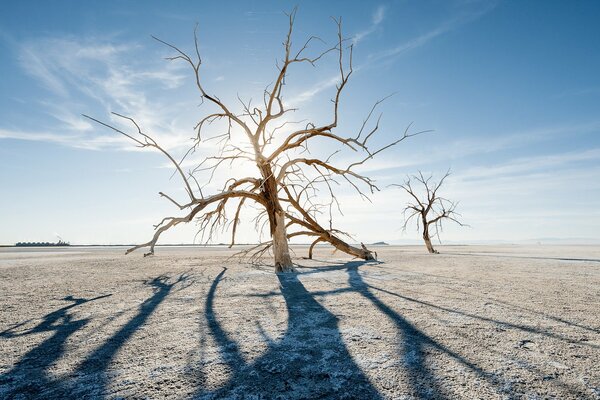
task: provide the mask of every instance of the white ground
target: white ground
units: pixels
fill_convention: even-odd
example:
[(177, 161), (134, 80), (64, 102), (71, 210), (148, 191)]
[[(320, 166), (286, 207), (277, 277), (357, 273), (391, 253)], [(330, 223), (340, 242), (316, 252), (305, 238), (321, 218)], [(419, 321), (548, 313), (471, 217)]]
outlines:
[(233, 253), (227, 249), (185, 248), (157, 248), (157, 256), (143, 259), (140, 254), (122, 255), (123, 249), (108, 248), (30, 249), (0, 248), (0, 399), (159, 398), (266, 398), (453, 399), (457, 398), (600, 399), (600, 249), (589, 246), (440, 246), (441, 255), (427, 255), (421, 247), (377, 247), (381, 263), (364, 264), (321, 247), (312, 261), (300, 259), (307, 249), (297, 248), (298, 274), (276, 276), (270, 267), (256, 267), (227, 258)]

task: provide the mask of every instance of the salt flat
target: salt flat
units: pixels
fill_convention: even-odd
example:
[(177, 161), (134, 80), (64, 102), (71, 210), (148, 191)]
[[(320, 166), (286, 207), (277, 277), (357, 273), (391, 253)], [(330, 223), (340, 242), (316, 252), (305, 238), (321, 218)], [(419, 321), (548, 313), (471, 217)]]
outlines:
[(276, 275), (270, 266), (253, 266), (230, 257), (233, 251), (222, 248), (158, 248), (156, 257), (142, 258), (141, 253), (124, 256), (122, 248), (0, 249), (0, 398), (17, 399), (173, 398), (294, 399), (309, 398), (414, 399), (529, 398), (600, 399), (600, 249), (592, 246), (440, 246), (440, 255), (428, 255), (421, 246), (389, 246), (376, 248), (382, 263), (362, 263), (323, 247), (318, 249), (314, 260), (303, 260), (307, 248), (296, 247), (298, 274)]

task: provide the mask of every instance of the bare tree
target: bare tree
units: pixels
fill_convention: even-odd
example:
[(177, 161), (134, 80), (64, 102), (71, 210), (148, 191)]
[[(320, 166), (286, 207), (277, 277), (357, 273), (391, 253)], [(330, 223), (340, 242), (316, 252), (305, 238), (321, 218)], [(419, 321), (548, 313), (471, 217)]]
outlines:
[[(418, 232), (422, 229), (422, 236), (429, 253), (439, 253), (434, 248), (431, 242), (431, 237), (437, 237), (440, 242), (439, 234), (442, 229), (442, 224), (445, 219), (455, 222), (461, 226), (469, 226), (459, 221), (461, 215), (455, 211), (459, 202), (454, 202), (440, 196), (438, 192), (445, 180), (450, 174), (450, 170), (442, 177), (438, 183), (432, 182), (433, 176), (425, 177), (420, 170), (417, 175), (409, 176), (403, 184), (396, 184), (390, 185), (399, 187), (403, 189), (410, 195), (411, 199), (403, 210), (404, 218), (403, 231), (405, 231), (409, 222), (415, 218)], [(413, 187), (415, 183), (421, 187), (417, 188)]]
[[(334, 132), (338, 124), (338, 112), (342, 94), (353, 72), (352, 61), (353, 46), (342, 35), (341, 19), (333, 19), (337, 28), (337, 38), (331, 47), (324, 46), (316, 55), (307, 55), (310, 46), (325, 42), (313, 35), (297, 48), (292, 45), (292, 35), (296, 13), (296, 9), (286, 15), (289, 19), (289, 28), (283, 44), (283, 57), (277, 64), (277, 73), (274, 80), (262, 93), (262, 104), (254, 105), (239, 98), (238, 112), (230, 105), (209, 91), (202, 79), (202, 65), (196, 28), (194, 32), (195, 51), (190, 55), (177, 47), (158, 38), (152, 37), (173, 51), (174, 55), (166, 59), (187, 63), (193, 72), (194, 82), (203, 104), (212, 107), (197, 123), (192, 146), (179, 161), (167, 151), (131, 117), (112, 113), (132, 124), (135, 133), (128, 133), (124, 130), (91, 117), (85, 116), (133, 140), (140, 147), (157, 149), (169, 159), (182, 181), (188, 198), (181, 202), (164, 193), (158, 193), (186, 213), (181, 216), (166, 217), (155, 226), (155, 233), (149, 241), (129, 249), (127, 253), (148, 246), (150, 256), (162, 233), (179, 224), (198, 220), (199, 231), (208, 242), (219, 229), (231, 229), (231, 247), (234, 243), (242, 209), (248, 205), (258, 205), (259, 213), (254, 221), (259, 232), (268, 225), (269, 239), (244, 252), (254, 257), (260, 257), (267, 252), (273, 252), (276, 271), (292, 271), (293, 266), (288, 246), (288, 239), (302, 236), (311, 238), (310, 257), (316, 243), (327, 243), (344, 252), (366, 260), (374, 259), (374, 254), (364, 246), (356, 247), (342, 239), (348, 235), (332, 226), (332, 212), (340, 209), (333, 187), (343, 181), (352, 186), (362, 198), (379, 190), (372, 179), (357, 172), (357, 168), (383, 151), (420, 132), (410, 133), (408, 128), (398, 137), (382, 147), (372, 148), (369, 141), (378, 129), (381, 115), (374, 119), (378, 107), (385, 98), (375, 103), (368, 113), (358, 132), (353, 135), (344, 135)], [(333, 54), (340, 75), (332, 102), (331, 119), (326, 123), (290, 121), (286, 116), (297, 109), (286, 106), (283, 96), (289, 69), (297, 64), (309, 64), (314, 66), (325, 57)], [(240, 167), (245, 162), (244, 170), (256, 172), (246, 177), (227, 179), (218, 193), (206, 195), (199, 184), (199, 174), (208, 174), (208, 182), (218, 173)], [(220, 144), (218, 152), (199, 161), (194, 169), (184, 172), (183, 161), (197, 150), (201, 144), (214, 139)], [(339, 148), (327, 157), (311, 157), (308, 145), (320, 139), (321, 148), (323, 143), (337, 144)], [(352, 150), (361, 156), (355, 161), (337, 167), (332, 160), (341, 150)], [(205, 130), (214, 123), (221, 123), (223, 130), (205, 137)], [(324, 214), (330, 218), (325, 226), (319, 220)]]

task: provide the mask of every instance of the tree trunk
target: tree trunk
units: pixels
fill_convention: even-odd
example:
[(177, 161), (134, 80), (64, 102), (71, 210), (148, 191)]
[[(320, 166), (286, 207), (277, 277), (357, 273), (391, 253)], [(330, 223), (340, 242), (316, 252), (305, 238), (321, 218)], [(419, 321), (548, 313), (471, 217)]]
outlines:
[(288, 242), (285, 224), (285, 214), (279, 202), (278, 195), (278, 190), (277, 183), (274, 177), (270, 164), (265, 163), (258, 165), (263, 177), (262, 188), (262, 195), (266, 202), (266, 209), (269, 219), (270, 227), (270, 231), (274, 256), (274, 264), (276, 272), (291, 272), (294, 270), (292, 261), (289, 252)]
[(423, 234), (423, 238), (427, 249), (429, 253), (433, 254), (437, 254), (438, 252), (434, 249), (429, 236), (429, 232), (427, 228), (427, 226), (424, 230)]
[(360, 249), (351, 245), (332, 235), (330, 235), (326, 240), (339, 250), (352, 255), (361, 259), (369, 261), (376, 260), (376, 257), (373, 252), (369, 251), (362, 243)]
[(272, 237), (275, 268), (276, 272), (291, 272), (294, 270), (293, 265), (289, 251), (287, 235), (285, 225), (284, 212), (282, 210), (275, 212), (275, 228)]

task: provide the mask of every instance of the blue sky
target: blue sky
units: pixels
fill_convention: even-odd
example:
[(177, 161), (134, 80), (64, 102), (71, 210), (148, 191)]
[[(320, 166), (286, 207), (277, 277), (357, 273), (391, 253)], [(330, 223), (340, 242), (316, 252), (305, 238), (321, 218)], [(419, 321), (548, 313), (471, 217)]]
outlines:
[[(600, 3), (593, 1), (360, 1), (300, 2), (295, 30), (296, 44), (315, 34), (331, 42), (336, 32), (330, 16), (342, 16), (345, 35), (355, 42), (355, 73), (342, 100), (340, 132), (354, 133), (374, 101), (391, 93), (397, 93), (382, 105), (383, 119), (377, 141), (384, 143), (401, 133), (408, 124), (435, 132), (413, 138), (386, 152), (363, 169), (379, 182), (382, 189), (369, 204), (342, 187), (340, 193), (344, 215), (337, 216), (337, 226), (356, 235), (356, 240), (397, 242), (419, 238), (413, 229), (403, 234), (401, 206), (407, 199), (399, 190), (385, 187), (419, 170), (439, 176), (452, 167), (445, 194), (460, 202), (459, 210), (471, 229), (447, 225), (442, 238), (448, 241), (469, 242), (484, 240), (520, 241), (547, 238), (600, 240), (600, 35)], [(284, 13), (297, 3), (282, 1), (214, 2), (57, 1), (0, 2), (0, 185), (0, 245), (23, 241), (54, 241), (57, 234), (74, 243), (103, 244), (147, 241), (152, 233), (152, 224), (176, 211), (156, 194), (162, 191), (181, 196), (181, 186), (159, 154), (138, 150), (127, 140), (80, 117), (83, 112), (108, 121), (111, 110), (133, 116), (166, 147), (176, 154), (185, 151), (194, 123), (203, 116), (189, 71), (182, 65), (163, 60), (172, 53), (149, 37), (154, 35), (191, 51), (194, 25), (198, 23), (206, 87), (224, 99), (259, 97), (265, 85), (274, 79), (287, 23)], [(319, 121), (327, 117), (334, 84), (335, 59), (325, 59), (317, 68), (301, 67), (291, 73), (284, 98), (300, 108), (299, 115)], [(191, 242), (194, 238), (194, 225), (168, 233), (162, 243)], [(245, 221), (239, 242), (256, 240), (252, 225)]]

